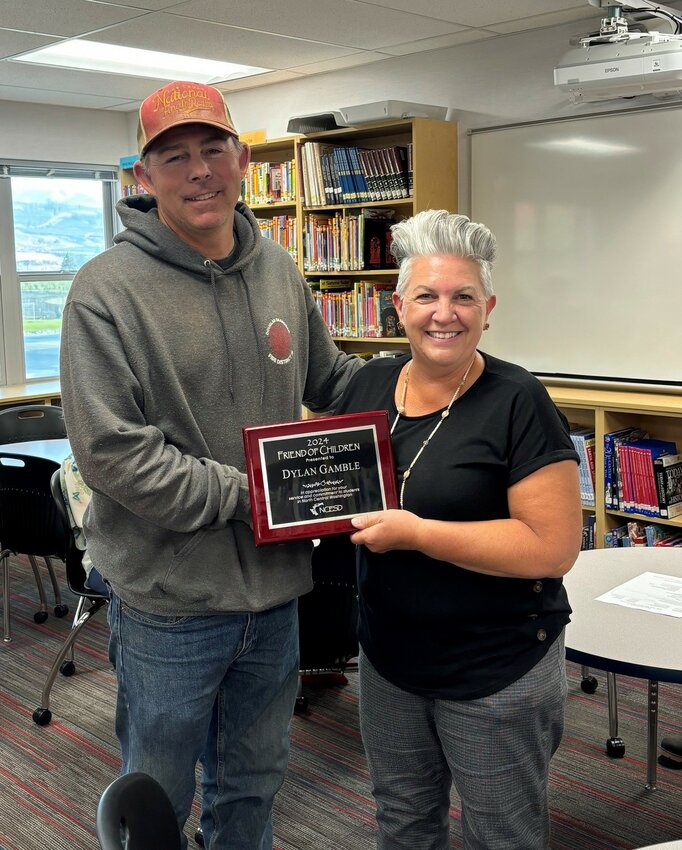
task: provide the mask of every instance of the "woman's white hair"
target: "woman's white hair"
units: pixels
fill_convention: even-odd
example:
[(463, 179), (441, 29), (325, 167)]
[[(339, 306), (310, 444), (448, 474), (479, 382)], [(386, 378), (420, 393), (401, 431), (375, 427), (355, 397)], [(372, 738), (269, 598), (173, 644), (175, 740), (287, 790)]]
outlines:
[(428, 256), (436, 254), (449, 255), (473, 260), (479, 266), (479, 276), (487, 298), (493, 296), (492, 269), (496, 256), (496, 239), (484, 224), (472, 222), (467, 216), (449, 213), (445, 210), (425, 210), (391, 227), (392, 236), (391, 251), (399, 266), (399, 272), (396, 290), (399, 297), (403, 298), (408, 284), (413, 258), (419, 256)]

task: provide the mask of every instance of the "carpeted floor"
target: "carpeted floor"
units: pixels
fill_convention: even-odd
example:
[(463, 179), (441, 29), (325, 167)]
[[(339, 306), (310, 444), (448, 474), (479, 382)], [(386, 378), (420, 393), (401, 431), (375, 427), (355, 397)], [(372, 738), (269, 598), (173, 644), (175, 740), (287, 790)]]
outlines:
[[(36, 593), (28, 565), (17, 559), (12, 564), (12, 605), (13, 643), (0, 646), (0, 850), (97, 850), (93, 818), (101, 791), (118, 773), (117, 745), (113, 731), (114, 681), (106, 655), (107, 629), (103, 611), (85, 630), (77, 652), (77, 674), (71, 678), (59, 677), (52, 694), (53, 723), (40, 729), (30, 719), (51, 661), (71, 622), (50, 617), (42, 626), (32, 622)], [(596, 673), (601, 685), (593, 696), (582, 693), (578, 668), (569, 664), (570, 691), (565, 738), (553, 764), (551, 783), (553, 850), (626, 850), (682, 837), (682, 772), (659, 768), (657, 791), (645, 791), (646, 683), (619, 677), (620, 729), (627, 751), (623, 760), (610, 760), (604, 753), (607, 725), (605, 675)], [(308, 687), (309, 714), (293, 717), (290, 767), (285, 785), (276, 802), (275, 843), (277, 850), (370, 850), (373, 846), (373, 806), (357, 720), (357, 685), (355, 673), (349, 673), (347, 686)], [(660, 734), (682, 734), (682, 688), (663, 684), (660, 688)], [(461, 848), (458, 802), (453, 798), (451, 848)], [(196, 802), (187, 835), (193, 835), (199, 807)]]

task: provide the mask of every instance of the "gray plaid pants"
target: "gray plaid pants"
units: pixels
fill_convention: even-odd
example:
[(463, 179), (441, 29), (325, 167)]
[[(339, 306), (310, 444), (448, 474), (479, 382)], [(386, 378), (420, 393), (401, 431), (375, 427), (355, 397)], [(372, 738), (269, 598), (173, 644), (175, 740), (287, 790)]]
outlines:
[(562, 738), (567, 685), (563, 632), (540, 662), (519, 680), (489, 697), (467, 701), (442, 700), (420, 697), (396, 687), (379, 675), (362, 653), (360, 659), (360, 709), (361, 729), (377, 806), (377, 850), (448, 850), (450, 792), (453, 784), (461, 800), (463, 845), (466, 850), (545, 850), (549, 847), (548, 778), (550, 760)]

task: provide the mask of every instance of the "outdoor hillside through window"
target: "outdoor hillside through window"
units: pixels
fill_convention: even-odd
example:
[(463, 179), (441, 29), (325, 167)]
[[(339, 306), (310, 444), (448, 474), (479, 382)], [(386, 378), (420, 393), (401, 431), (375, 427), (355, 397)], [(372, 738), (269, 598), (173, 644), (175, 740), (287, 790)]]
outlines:
[(59, 351), (63, 308), (74, 275), (85, 262), (103, 251), (112, 238), (106, 231), (108, 218), (104, 212), (111, 196), (108, 184), (99, 179), (40, 176), (15, 176), (10, 176), (12, 212), (14, 231), (16, 277), (19, 287), (24, 354), (25, 380), (53, 377), (59, 373)]

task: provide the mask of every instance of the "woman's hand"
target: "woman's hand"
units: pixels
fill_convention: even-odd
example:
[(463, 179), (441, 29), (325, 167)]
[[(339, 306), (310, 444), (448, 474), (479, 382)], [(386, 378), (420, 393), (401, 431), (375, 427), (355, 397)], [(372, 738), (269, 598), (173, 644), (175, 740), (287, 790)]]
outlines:
[(418, 548), (418, 531), (421, 520), (413, 513), (403, 510), (388, 510), (363, 514), (352, 518), (351, 523), (358, 530), (352, 534), (350, 539), (352, 543), (364, 545), (372, 552), (381, 553), (394, 549), (409, 550)]

